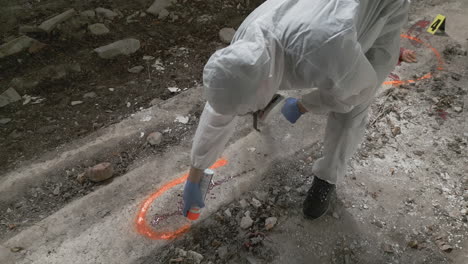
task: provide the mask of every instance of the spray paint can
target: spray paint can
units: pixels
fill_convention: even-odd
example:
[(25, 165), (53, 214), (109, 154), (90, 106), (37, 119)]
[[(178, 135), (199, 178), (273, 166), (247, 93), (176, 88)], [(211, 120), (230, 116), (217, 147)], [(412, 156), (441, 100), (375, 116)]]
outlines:
[[(214, 171), (210, 169), (205, 169), (203, 173), (203, 175), (200, 182), (200, 188), (202, 196), (202, 199), (205, 200), (211, 183), (214, 175)], [(199, 217), (201, 212), (201, 208), (197, 206), (192, 206), (194, 207), (191, 207), (187, 214), (187, 218), (193, 221), (193, 220), (197, 220)]]

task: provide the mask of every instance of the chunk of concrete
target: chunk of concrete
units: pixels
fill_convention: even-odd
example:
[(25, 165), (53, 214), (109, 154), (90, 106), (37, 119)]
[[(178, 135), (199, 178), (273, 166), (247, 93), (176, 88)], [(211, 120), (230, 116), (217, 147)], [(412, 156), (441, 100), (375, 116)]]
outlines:
[(108, 19), (112, 20), (119, 15), (115, 12), (109, 9), (104, 8), (100, 7), (99, 7), (95, 9), (95, 13), (96, 11), (97, 15), (102, 16)]
[(136, 39), (133, 39), (129, 38), (131, 39), (126, 39), (117, 41), (105, 46), (100, 47), (93, 50), (100, 55), (98, 56), (104, 59), (111, 59), (120, 55), (129, 55), (135, 53), (140, 47), (140, 41)]
[(19, 53), (29, 48), (33, 43), (37, 42), (38, 41), (27, 36), (21, 36), (6, 43), (0, 46), (0, 58), (2, 58)]
[(70, 9), (50, 19), (45, 21), (39, 25), (39, 27), (40, 29), (45, 31), (46, 32), (50, 32), (59, 24), (67, 20), (73, 16), (74, 16), (76, 12), (74, 9)]
[(219, 31), (219, 36), (222, 42), (226, 44), (230, 44), (234, 36), (236, 31), (232, 28), (224, 28)]
[(0, 107), (3, 107), (11, 103), (21, 100), (21, 96), (18, 94), (14, 88), (10, 88), (1, 94), (0, 95)]
[(159, 16), (160, 12), (164, 9), (172, 5), (173, 2), (176, 2), (173, 0), (155, 0), (152, 5), (148, 8), (146, 12), (156, 16)]
[(100, 23), (96, 23), (88, 26), (88, 30), (89, 30), (91, 34), (96, 35), (104, 35), (109, 33), (110, 32), (109, 30), (104, 24)]

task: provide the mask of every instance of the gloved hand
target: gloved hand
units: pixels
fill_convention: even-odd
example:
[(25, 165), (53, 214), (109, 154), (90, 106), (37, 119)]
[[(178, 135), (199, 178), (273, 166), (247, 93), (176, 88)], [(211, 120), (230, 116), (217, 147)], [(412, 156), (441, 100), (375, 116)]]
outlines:
[(303, 114), (300, 110), (298, 106), (298, 99), (294, 98), (287, 98), (283, 106), (281, 111), (284, 117), (290, 122), (294, 124), (301, 116)]
[(187, 214), (191, 207), (196, 206), (202, 208), (205, 206), (200, 188), (200, 184), (189, 181), (188, 182), (187, 180), (184, 188), (183, 197), (184, 204), (183, 211), (184, 216), (187, 216)]

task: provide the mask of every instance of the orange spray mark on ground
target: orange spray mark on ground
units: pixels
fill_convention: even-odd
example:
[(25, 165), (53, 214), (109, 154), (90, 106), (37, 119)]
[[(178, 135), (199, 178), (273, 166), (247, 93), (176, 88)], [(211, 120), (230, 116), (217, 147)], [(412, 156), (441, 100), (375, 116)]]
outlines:
[[(443, 69), (444, 62), (439, 52), (433, 47), (428, 43), (424, 42), (420, 39), (412, 36), (406, 35), (401, 35), (401, 38), (404, 38), (412, 40), (421, 44), (425, 46), (431, 50), (435, 55), (438, 61), (438, 65), (437, 70), (443, 70), (444, 68)], [(426, 79), (432, 78), (433, 77), (432, 73), (428, 73), (423, 76), (415, 80), (399, 80), (387, 81), (382, 84), (387, 85), (400, 85), (404, 84), (413, 83)]]
[[(186, 224), (179, 228), (175, 230), (171, 231), (164, 231), (160, 232), (153, 230), (146, 220), (146, 216), (148, 211), (150, 207), (156, 199), (172, 188), (186, 181), (188, 174), (184, 174), (184, 175), (169, 182), (165, 184), (149, 196), (141, 205), (139, 209), (137, 217), (135, 221), (136, 229), (138, 233), (147, 237), (154, 240), (166, 240), (173, 239), (186, 232), (190, 229), (191, 223)], [(209, 169), (216, 169), (227, 165), (228, 161), (225, 159), (220, 159), (214, 164)]]

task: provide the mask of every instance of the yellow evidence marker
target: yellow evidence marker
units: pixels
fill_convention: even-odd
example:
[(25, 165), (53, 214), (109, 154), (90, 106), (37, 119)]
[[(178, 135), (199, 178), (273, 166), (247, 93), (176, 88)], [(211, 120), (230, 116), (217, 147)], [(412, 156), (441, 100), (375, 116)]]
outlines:
[(445, 27), (446, 17), (440, 14), (438, 14), (427, 30), (428, 33), (434, 34), (438, 31), (437, 30), (445, 31)]

